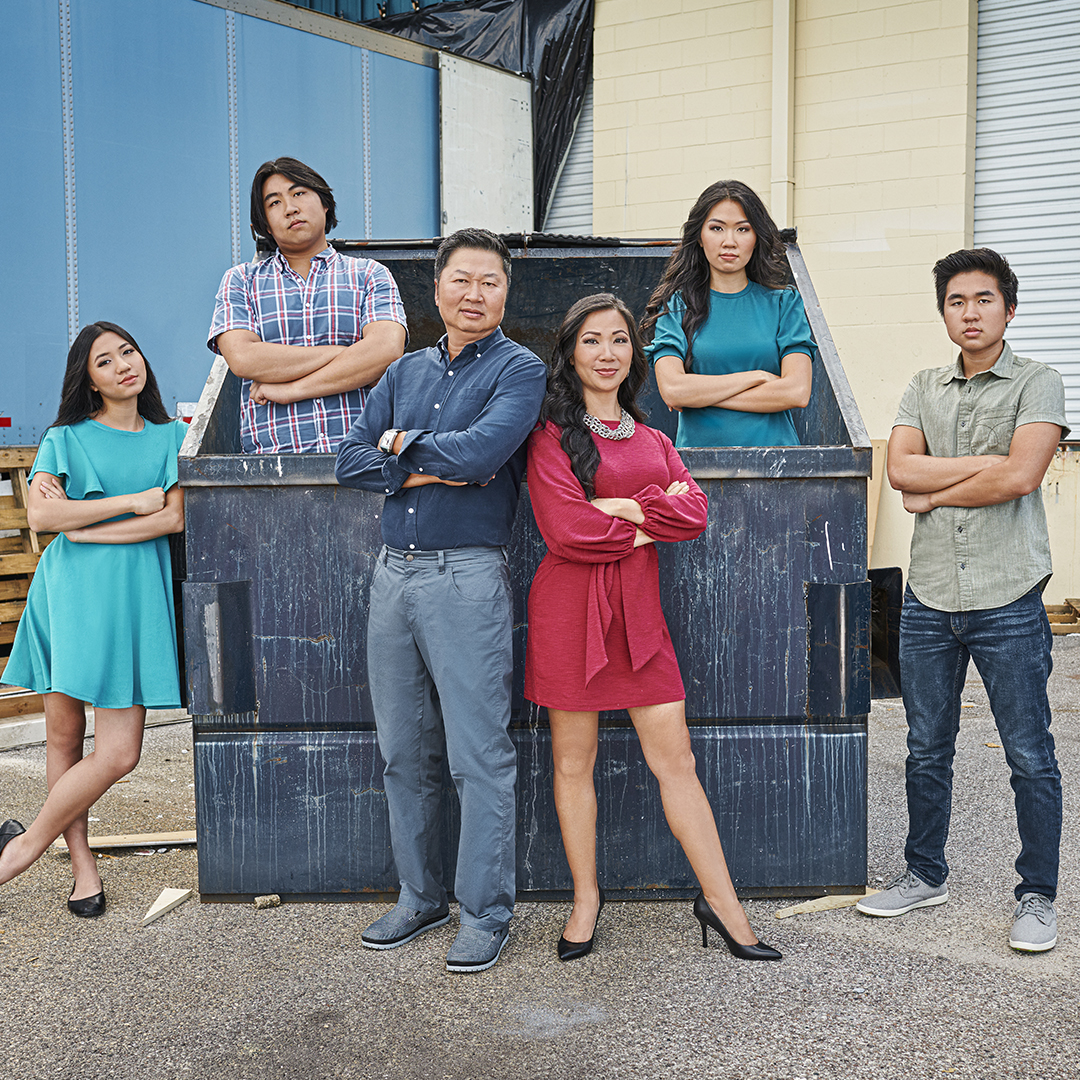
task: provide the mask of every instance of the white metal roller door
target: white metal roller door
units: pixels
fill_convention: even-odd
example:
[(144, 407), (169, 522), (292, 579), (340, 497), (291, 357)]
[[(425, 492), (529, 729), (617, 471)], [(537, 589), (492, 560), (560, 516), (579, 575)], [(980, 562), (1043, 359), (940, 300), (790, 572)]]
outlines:
[(593, 86), (590, 78), (582, 103), (576, 128), (550, 203), (544, 227), (547, 232), (574, 235), (591, 235), (593, 227)]
[(979, 0), (974, 244), (990, 247), (1006, 255), (1021, 281), (1016, 315), (1007, 336), (1015, 351), (1056, 367), (1063, 375), (1073, 438), (1080, 437), (1080, 0)]

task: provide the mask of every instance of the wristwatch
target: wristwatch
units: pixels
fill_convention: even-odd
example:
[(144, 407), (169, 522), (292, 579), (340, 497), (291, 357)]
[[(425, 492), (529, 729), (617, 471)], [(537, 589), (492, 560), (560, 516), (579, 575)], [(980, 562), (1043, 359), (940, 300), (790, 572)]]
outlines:
[(377, 445), (379, 450), (385, 453), (390, 454), (397, 436), (401, 433), (401, 429), (387, 429), (380, 438)]

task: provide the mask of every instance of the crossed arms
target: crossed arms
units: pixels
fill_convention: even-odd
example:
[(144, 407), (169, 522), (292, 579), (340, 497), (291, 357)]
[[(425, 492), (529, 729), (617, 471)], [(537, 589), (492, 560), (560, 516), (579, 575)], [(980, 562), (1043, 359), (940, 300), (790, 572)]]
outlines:
[[(38, 532), (63, 532), (70, 541), (81, 543), (138, 543), (171, 533), (178, 533), (184, 530), (184, 508), (181, 488), (176, 484), (166, 493), (160, 486), (134, 493), (97, 499), (77, 500), (67, 498), (63, 480), (52, 474), (38, 471), (30, 484), (26, 518), (30, 528)], [(127, 513), (136, 515), (119, 521), (106, 520)]]
[(361, 339), (350, 345), (298, 346), (262, 341), (254, 331), (243, 329), (227, 330), (217, 336), (216, 343), (231, 370), (238, 376), (252, 380), (250, 397), (257, 405), (269, 402), (285, 404), (342, 393), (373, 384), (379, 380), (391, 362), (403, 354), (406, 338), (405, 328), (394, 320), (378, 320), (364, 325)]
[(925, 513), (939, 506), (974, 507), (997, 505), (1027, 495), (1039, 487), (1061, 438), (1062, 430), (1059, 425), (1045, 422), (1033, 422), (1016, 427), (1007, 455), (977, 455), (949, 458), (928, 455), (924, 434), (920, 429), (904, 425), (894, 427), (889, 441), (887, 473), (891, 486), (902, 492), (904, 509), (912, 513)]

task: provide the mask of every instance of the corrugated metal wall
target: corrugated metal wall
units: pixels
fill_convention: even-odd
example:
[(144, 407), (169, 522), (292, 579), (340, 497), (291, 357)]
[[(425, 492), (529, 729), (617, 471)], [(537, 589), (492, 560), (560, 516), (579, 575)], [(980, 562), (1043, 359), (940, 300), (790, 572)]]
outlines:
[(975, 244), (996, 249), (1007, 257), (1020, 279), (1019, 303), (1007, 337), (1015, 351), (1056, 367), (1063, 375), (1074, 438), (1080, 436), (1080, 294), (1076, 285), (1080, 273), (1080, 0), (979, 0), (975, 199)]
[[(260, 162), (285, 153), (306, 160), (329, 180), (338, 201), (339, 235), (343, 238), (433, 236), (439, 233), (439, 135), (438, 76), (433, 52), (342, 22), (344, 40), (313, 31), (272, 21), (273, 14), (317, 18), (285, 5), (245, 4), (244, 0), (60, 0), (53, 3), (7, 4), (0, 44), (0, 135), (9, 181), (17, 178), (18, 205), (7, 210), (12, 223), (0, 294), (0, 317), (8, 331), (0, 351), (0, 445), (33, 445), (54, 417), (67, 348), (77, 326), (100, 319), (117, 321), (137, 337), (157, 375), (167, 407), (197, 399), (212, 362), (204, 343), (218, 283), (226, 267), (254, 254), (247, 224), (250, 179)], [(400, 58), (405, 49), (430, 56), (430, 64)], [(348, 39), (366, 35), (375, 47), (359, 47)], [(378, 51), (378, 39), (387, 41), (391, 55)]]
[(583, 101), (576, 129), (552, 198), (545, 223), (545, 231), (571, 235), (591, 235), (593, 230), (593, 87), (590, 79)]

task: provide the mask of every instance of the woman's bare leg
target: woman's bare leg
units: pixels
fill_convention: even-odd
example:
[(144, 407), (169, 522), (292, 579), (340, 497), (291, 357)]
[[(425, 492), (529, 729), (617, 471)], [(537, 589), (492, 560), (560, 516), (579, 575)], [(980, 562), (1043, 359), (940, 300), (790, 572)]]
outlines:
[(599, 894), (596, 871), (596, 833), (597, 805), (594, 776), (598, 742), (598, 714), (594, 712), (572, 712), (548, 709), (554, 764), (554, 796), (564, 847), (574, 884), (574, 906), (563, 935), (570, 942), (585, 942), (592, 936), (598, 912)]
[(58, 836), (82, 821), (85, 843), (85, 819), (90, 806), (116, 781), (131, 771), (139, 761), (145, 718), (145, 707), (133, 706), (126, 709), (95, 709), (95, 751), (77, 761), (50, 782), (49, 794), (41, 810), (26, 832), (9, 841), (0, 854), (0, 884), (10, 880), (33, 864)]
[(681, 845), (697, 877), (706, 901), (736, 941), (747, 945), (756, 943), (757, 939), (738, 900), (728, 872), (712, 809), (698, 779), (684, 711), (684, 703), (681, 701), (629, 709), (630, 715), (639, 736), (647, 764), (659, 782), (665, 815), (672, 832)]
[[(55, 691), (44, 696), (47, 741), (46, 746), (46, 775), (50, 792), (61, 776), (82, 759), (86, 725), (84, 702)], [(71, 898), (82, 899), (95, 895), (101, 890), (101, 882), (88, 841), (88, 810), (74, 821), (63, 833), (68, 846), (75, 885)]]

